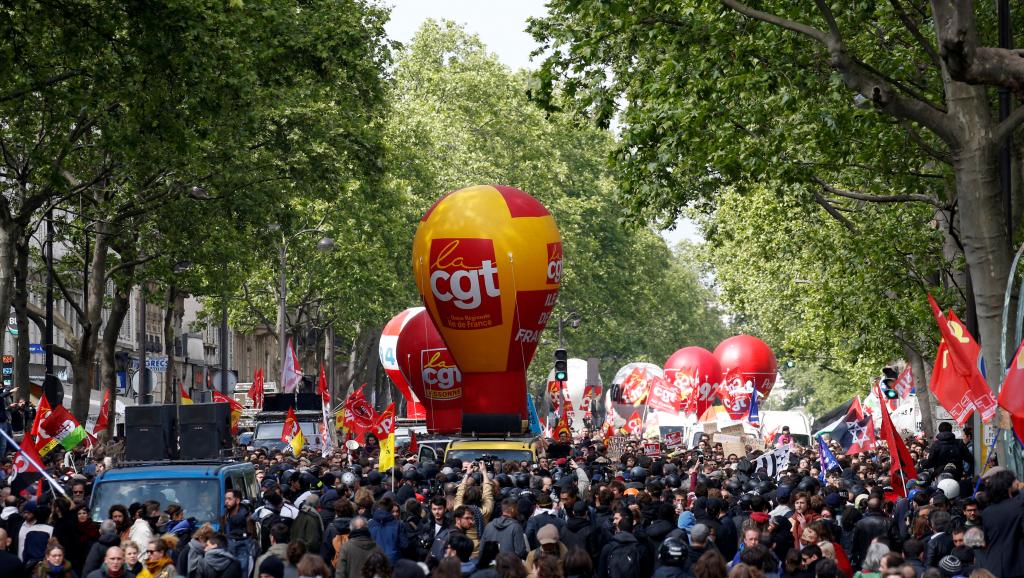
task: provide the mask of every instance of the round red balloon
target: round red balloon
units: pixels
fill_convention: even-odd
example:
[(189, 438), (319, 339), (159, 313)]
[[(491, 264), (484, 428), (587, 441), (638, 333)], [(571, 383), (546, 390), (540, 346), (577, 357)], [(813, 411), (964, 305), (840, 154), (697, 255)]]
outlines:
[(760, 339), (747, 335), (738, 335), (725, 340), (716, 347), (714, 354), (721, 366), (723, 382), (719, 392), (728, 413), (735, 419), (739, 419), (749, 411), (749, 398), (752, 388), (756, 388), (761, 399), (767, 397), (775, 383), (777, 368), (776, 358), (770, 347)]
[(667, 359), (664, 368), (665, 376), (668, 383), (678, 388), (683, 399), (682, 413), (701, 415), (711, 406), (722, 375), (721, 365), (715, 355), (702, 347), (690, 346), (678, 350)]
[(429, 432), (454, 433), (461, 430), (463, 394), (463, 376), (426, 310), (420, 310), (407, 321), (397, 339), (397, 360), (399, 367), (412, 389), (426, 410), (427, 428)]

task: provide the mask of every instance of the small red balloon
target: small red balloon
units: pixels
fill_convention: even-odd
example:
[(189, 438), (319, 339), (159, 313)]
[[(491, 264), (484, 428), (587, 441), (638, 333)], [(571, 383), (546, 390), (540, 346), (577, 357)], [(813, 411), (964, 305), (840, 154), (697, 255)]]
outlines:
[(680, 390), (683, 399), (682, 413), (694, 414), (700, 417), (711, 405), (722, 376), (721, 365), (713, 353), (701, 347), (689, 346), (678, 350), (668, 358), (664, 367), (666, 380)]
[(727, 411), (733, 419), (741, 419), (749, 410), (749, 400), (751, 388), (756, 388), (761, 398), (767, 397), (775, 383), (777, 368), (777, 360), (771, 348), (761, 340), (749, 335), (738, 335), (725, 340), (716, 347), (714, 355), (720, 362), (723, 382), (719, 394)]

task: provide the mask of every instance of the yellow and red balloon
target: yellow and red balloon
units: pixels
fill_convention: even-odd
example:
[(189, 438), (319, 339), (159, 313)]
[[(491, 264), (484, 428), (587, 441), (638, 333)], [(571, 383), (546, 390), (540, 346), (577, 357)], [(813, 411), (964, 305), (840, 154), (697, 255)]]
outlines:
[(412, 419), (424, 419), (425, 411), (420, 399), (412, 392), (408, 381), (400, 369), (397, 358), (397, 344), (399, 336), (410, 319), (418, 313), (423, 312), (424, 307), (413, 307), (405, 310), (396, 315), (384, 326), (379, 343), (379, 356), (386, 373), (407, 402), (406, 407), (406, 417)]
[(523, 421), (528, 417), (526, 405), (526, 373), (558, 295), (562, 270), (562, 243), (553, 217), (541, 203), (521, 190), (501, 185), (481, 185), (454, 191), (437, 202), (421, 219), (413, 244), (413, 265), (416, 284), (431, 317), (463, 374), (464, 391), (463, 410), (466, 415), (497, 414), (518, 414)]

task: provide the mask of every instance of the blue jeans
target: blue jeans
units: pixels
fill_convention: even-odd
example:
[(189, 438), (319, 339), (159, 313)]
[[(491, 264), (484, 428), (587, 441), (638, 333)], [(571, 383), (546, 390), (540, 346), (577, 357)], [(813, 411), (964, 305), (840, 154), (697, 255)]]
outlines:
[(250, 538), (237, 540), (229, 539), (228, 548), (229, 552), (235, 557), (240, 564), (242, 572), (241, 575), (244, 578), (250, 577), (253, 559), (254, 540)]

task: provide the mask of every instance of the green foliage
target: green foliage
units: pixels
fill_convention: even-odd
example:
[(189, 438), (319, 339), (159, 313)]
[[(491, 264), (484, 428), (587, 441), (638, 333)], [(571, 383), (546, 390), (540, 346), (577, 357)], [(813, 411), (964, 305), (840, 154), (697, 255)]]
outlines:
[[(479, 183), (502, 183), (525, 190), (540, 199), (555, 215), (564, 243), (565, 271), (559, 300), (529, 373), (533, 384), (545, 382), (557, 340), (557, 318), (578, 315), (580, 328), (562, 332), (571, 357), (601, 357), (606, 380), (623, 363), (643, 359), (661, 363), (677, 348), (694, 343), (712, 347), (726, 331), (712, 305), (712, 295), (700, 282), (689, 261), (688, 249), (675, 256), (656, 233), (643, 226), (624, 225), (604, 160), (614, 145), (612, 135), (603, 130), (578, 126), (569, 114), (546, 114), (529, 103), (524, 95), (530, 79), (524, 73), (511, 73), (486, 51), (480, 40), (447, 23), (426, 22), (397, 63), (394, 120), (389, 132), (391, 147), (389, 186), (409, 198), (409, 241), (417, 219), (444, 192)], [(401, 254), (406, 263), (412, 262), (408, 241)], [(402, 277), (411, 285), (407, 268)]]

